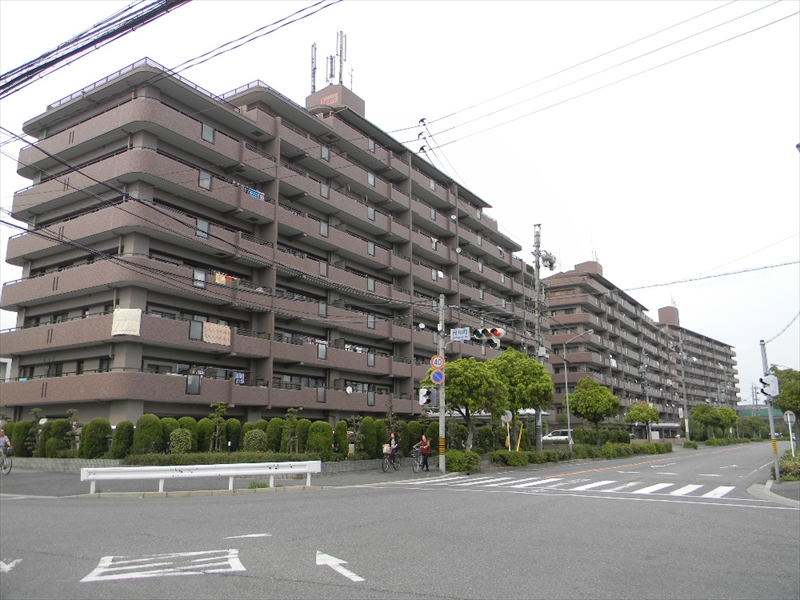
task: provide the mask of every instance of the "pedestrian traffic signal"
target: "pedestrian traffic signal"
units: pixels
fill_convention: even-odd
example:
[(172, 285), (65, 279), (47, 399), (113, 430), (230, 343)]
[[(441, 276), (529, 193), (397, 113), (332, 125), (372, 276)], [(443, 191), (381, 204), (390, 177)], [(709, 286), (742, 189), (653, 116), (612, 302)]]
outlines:
[(780, 395), (779, 385), (779, 381), (776, 375), (767, 375), (759, 380), (762, 385), (761, 393), (769, 397), (774, 398)]

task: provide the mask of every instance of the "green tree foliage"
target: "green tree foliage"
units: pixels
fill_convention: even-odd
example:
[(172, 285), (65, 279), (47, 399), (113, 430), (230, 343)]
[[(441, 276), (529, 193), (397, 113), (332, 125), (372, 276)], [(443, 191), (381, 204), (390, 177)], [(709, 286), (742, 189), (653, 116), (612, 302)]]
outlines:
[[(39, 442), (35, 454), (36, 457), (47, 457), (46, 450), (47, 443), (51, 436), (51, 431), (53, 422), (51, 419), (41, 427), (39, 435)], [(11, 439), (11, 436), (6, 435)]]
[(585, 377), (578, 382), (574, 393), (570, 397), (570, 408), (572, 413), (594, 424), (595, 428), (597, 446), (601, 444), (600, 423), (607, 418), (617, 415), (621, 406), (620, 400), (607, 388), (599, 384), (589, 377)]
[(512, 348), (508, 348), (495, 358), (490, 360), (486, 363), (506, 384), (508, 388), (508, 409), (516, 416), (521, 410), (528, 409), (542, 410), (552, 406), (553, 396), (553, 383), (551, 377), (543, 365), (537, 362), (527, 355)]
[(251, 430), (255, 429), (257, 425), (253, 422), (245, 422), (242, 426), (242, 445), (244, 441), (244, 435)]
[(282, 432), (280, 452), (299, 453), (296, 429), (298, 420), (297, 417), (298, 409), (294, 408), (289, 408), (287, 411), (283, 426)]
[(779, 381), (780, 393), (777, 399), (773, 402), (774, 407), (784, 412), (791, 411), (795, 413), (796, 417), (800, 418), (800, 372), (793, 369), (780, 369), (776, 367), (772, 367), (771, 372), (777, 376)]
[(177, 428), (170, 432), (170, 454), (183, 454), (191, 452), (193, 439), (192, 433), (189, 429)]
[(256, 423), (256, 428), (260, 429), (266, 434), (268, 426), (268, 420), (263, 419), (259, 419)]
[(281, 417), (275, 417), (269, 421), (266, 432), (268, 451), (279, 452), (281, 448), (281, 442), (283, 433), (284, 421)]
[(333, 459), (333, 443), (334, 439), (333, 430), (328, 422), (324, 421), (316, 421), (311, 424), (308, 433), (308, 439), (307, 444), (308, 448), (308, 452), (319, 454), (321, 460), (327, 461)]
[(341, 456), (347, 456), (349, 449), (349, 444), (347, 434), (348, 430), (347, 428), (347, 420), (341, 420), (337, 422), (334, 432), (334, 441), (335, 451)]
[[(55, 419), (47, 422), (40, 432), (40, 455), (49, 458), (57, 458), (61, 452), (70, 449), (72, 440), (72, 423), (67, 419)], [(42, 450), (42, 444), (45, 444)]]
[(261, 428), (253, 428), (244, 434), (243, 448), (244, 452), (267, 452), (267, 435)]
[(631, 424), (636, 423), (644, 423), (648, 425), (647, 430), (648, 436), (648, 440), (650, 440), (650, 430), (649, 423), (659, 423), (659, 413), (657, 409), (652, 407), (645, 402), (638, 402), (629, 406), (627, 413), (625, 414), (624, 421)]
[[(374, 423), (376, 447), (375, 452), (379, 457), (382, 453), (382, 445), (388, 442), (390, 431), (386, 423), (383, 419), (375, 419)], [(395, 432), (398, 440), (401, 440), (398, 432)]]
[(172, 417), (161, 417), (162, 434), (162, 438), (165, 444), (165, 451), (169, 445), (167, 444), (170, 440), (172, 431), (179, 428), (179, 421)]
[(198, 423), (193, 417), (185, 416), (178, 419), (179, 426), (180, 428), (189, 430), (191, 434), (191, 452), (196, 452), (198, 443)]
[(375, 420), (368, 416), (361, 419), (358, 432), (358, 439), (361, 445), (357, 450), (364, 453), (370, 458), (379, 458), (378, 444), (388, 443), (388, 439), (378, 440), (376, 434)]
[(127, 420), (123, 420), (118, 423), (113, 434), (110, 455), (111, 459), (122, 459), (129, 455), (133, 443), (134, 433), (134, 426), (132, 422)]
[(407, 424), (406, 431), (406, 436), (408, 443), (412, 446), (420, 442), (423, 433), (423, 429), (421, 424), (417, 421), (412, 421)]
[(713, 429), (716, 425), (715, 419), (714, 410), (709, 404), (700, 404), (691, 408), (690, 413), (690, 429), (691, 439), (698, 441), (702, 441), (710, 437), (715, 437)]
[(145, 454), (154, 452), (157, 453), (162, 452), (164, 448), (163, 431), (160, 420), (156, 415), (147, 413), (141, 416), (137, 422), (131, 452), (133, 454)]
[(751, 438), (761, 438), (766, 437), (770, 429), (763, 419), (757, 416), (742, 417), (739, 422), (739, 427), (740, 435)]
[(439, 430), (439, 426), (438, 422), (432, 422), (428, 424), (426, 431), (426, 435), (430, 442), (431, 446), (434, 451), (438, 452)]
[[(474, 437), (474, 428), (473, 413), (486, 412), (497, 418), (508, 408), (508, 383), (496, 373), (495, 369), (490, 368), (486, 362), (479, 362), (473, 357), (467, 357), (445, 364), (446, 386), (446, 407), (460, 414), (466, 424), (468, 430), (466, 449), (471, 450)], [(422, 385), (430, 384), (430, 370)]]
[(724, 436), (729, 434), (732, 428), (736, 423), (738, 418), (736, 412), (729, 407), (725, 406), (714, 408), (714, 415), (715, 425), (721, 428), (724, 432)]
[(109, 421), (104, 418), (95, 418), (83, 427), (78, 457), (86, 459), (91, 459), (98, 458), (104, 455), (108, 452), (108, 439), (112, 434), (112, 429)]
[(309, 419), (299, 419), (297, 423), (296, 430), (298, 449), (298, 453), (306, 453), (309, 430), (312, 423)]
[(208, 417), (213, 422), (213, 430), (210, 450), (213, 452), (220, 452), (226, 449), (225, 415), (227, 411), (227, 402), (218, 402), (210, 405), (213, 411)]
[(231, 451), (234, 452), (240, 450), (241, 430), (242, 428), (240, 420), (235, 418), (230, 418), (225, 421), (225, 433), (227, 441), (231, 443)]
[(197, 452), (209, 452), (212, 448), (212, 442), (214, 431), (214, 422), (209, 418), (206, 417), (201, 419), (197, 422)]
[[(408, 456), (410, 453), (410, 443), (407, 433), (407, 423), (400, 419), (395, 419), (394, 426), (394, 430), (399, 442), (401, 456)], [(382, 450), (380, 447), (379, 450), (382, 454)]]

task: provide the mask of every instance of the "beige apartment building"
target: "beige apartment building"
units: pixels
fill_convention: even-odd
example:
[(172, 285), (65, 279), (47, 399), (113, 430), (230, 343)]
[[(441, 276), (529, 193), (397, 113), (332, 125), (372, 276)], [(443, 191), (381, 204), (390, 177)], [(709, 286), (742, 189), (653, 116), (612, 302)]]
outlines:
[[(8, 381), (2, 385), (2, 411), (19, 420), (37, 406), (49, 417), (65, 416), (74, 407), (83, 422), (100, 415), (115, 423), (151, 412), (162, 416), (207, 416), (210, 403), (227, 402), (229, 415), (248, 420), (283, 415), (288, 407), (302, 408), (304, 418), (336, 420), (355, 414), (419, 415), (417, 390), (437, 349), (440, 294), (445, 296), (445, 330), (489, 324), (507, 327), (501, 345), (531, 350), (530, 271), (514, 252), (521, 250), (484, 211), (491, 206), (366, 119), (365, 102), (344, 86), (334, 84), (310, 96), (302, 107), (259, 80), (217, 97), (146, 58), (56, 101), (26, 123), (23, 130), (38, 141), (20, 151), (18, 172), (32, 183), (15, 194), (12, 215), (30, 226), (8, 242), (7, 262), (22, 267), (22, 277), (3, 286), (2, 306), (19, 314), (15, 329), (1, 333), (2, 354), (12, 360)], [(653, 364), (666, 333), (643, 323), (629, 346), (636, 359), (620, 350), (618, 368), (607, 363), (612, 347), (622, 348), (629, 315), (621, 306), (617, 321), (579, 346), (593, 349), (579, 362), (628, 392), (622, 378), (643, 359), (638, 350), (651, 349)], [(499, 351), (473, 341), (447, 343), (446, 359), (495, 357)], [(590, 304), (585, 325), (601, 329), (593, 320), (610, 318)], [(652, 377), (669, 377), (667, 366), (653, 369)]]
[(739, 391), (734, 349), (728, 345), (680, 326), (677, 307), (659, 308), (657, 322), (646, 313), (646, 308), (603, 276), (602, 265), (593, 261), (575, 265), (573, 270), (552, 275), (544, 280), (549, 310), (550, 333), (546, 337), (552, 348), (549, 360), (554, 372), (556, 415), (565, 413), (565, 386), (571, 394), (577, 381), (588, 376), (609, 388), (622, 402), (619, 421), (630, 404), (644, 400), (658, 409), (661, 423), (655, 428), (664, 430), (665, 435), (676, 435), (685, 405), (689, 409), (700, 403), (728, 406), (735, 409)]

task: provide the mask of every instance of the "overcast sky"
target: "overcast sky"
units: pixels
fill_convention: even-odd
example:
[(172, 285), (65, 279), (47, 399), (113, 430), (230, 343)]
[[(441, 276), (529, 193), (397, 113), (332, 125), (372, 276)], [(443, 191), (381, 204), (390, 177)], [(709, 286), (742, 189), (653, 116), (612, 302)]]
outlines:
[[(259, 78), (302, 106), (311, 86), (310, 47), (317, 42), (317, 90), (325, 86), (325, 57), (335, 51), (336, 32), (344, 31), (349, 42), (344, 82), (366, 101), (366, 117), (417, 152), (425, 143), (428, 159), (493, 206), (487, 213), (499, 221), (501, 229), (523, 246), (522, 258), (529, 262), (535, 222), (542, 224), (542, 247), (557, 255), (559, 271), (594, 258), (602, 264), (605, 276), (648, 308), (655, 321), (659, 306), (677, 305), (682, 326), (736, 347), (742, 399), (750, 400), (751, 385), (762, 375), (759, 342), (785, 332), (767, 345), (769, 362), (798, 370), (800, 346), (800, 180), (800, 26), (798, 1), (591, 2), (371, 2), (346, 0), (181, 74), (217, 95)], [(0, 125), (20, 134), (23, 122), (43, 112), (47, 105), (145, 56), (169, 68), (313, 4), (309, 2), (195, 1), (23, 89), (0, 104)], [(0, 70), (4, 73), (50, 49), (130, 3), (0, 0)], [(30, 184), (14, 172), (20, 146), (1, 133), (0, 178), (2, 211), (10, 210), (14, 191)], [(10, 228), (2, 225), (2, 282), (16, 279), (20, 272), (3, 261)], [(422, 117), (428, 120), (428, 140), (417, 141)], [(15, 326), (13, 315), (2, 311), (2, 329)]]

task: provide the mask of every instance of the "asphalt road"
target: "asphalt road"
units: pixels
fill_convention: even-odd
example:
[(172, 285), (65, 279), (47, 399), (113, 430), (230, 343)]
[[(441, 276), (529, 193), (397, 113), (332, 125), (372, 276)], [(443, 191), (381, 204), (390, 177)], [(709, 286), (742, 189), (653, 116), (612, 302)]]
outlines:
[[(752, 494), (764, 482), (771, 455), (767, 445), (753, 444), (630, 459), (445, 477), (402, 470), (318, 478), (313, 489), (291, 484), (272, 492), (152, 498), (138, 494), (70, 498), (18, 492), (45, 484), (22, 481), (35, 473), (15, 471), (0, 483), (0, 598), (346, 598), (800, 598), (800, 508)], [(75, 474), (50, 474), (77, 479)]]

